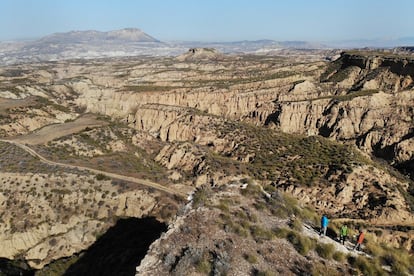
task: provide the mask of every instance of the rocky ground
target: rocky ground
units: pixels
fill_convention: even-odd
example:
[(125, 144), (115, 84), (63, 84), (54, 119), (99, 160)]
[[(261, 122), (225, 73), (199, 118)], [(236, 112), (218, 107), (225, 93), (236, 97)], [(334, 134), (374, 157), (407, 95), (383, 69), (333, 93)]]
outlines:
[[(224, 55), (213, 49), (192, 49), (181, 56), (166, 58), (144, 57), (63, 61), (5, 66), (0, 68), (0, 132), (3, 139), (26, 144), (51, 163), (46, 164), (15, 145), (2, 141), (0, 206), (2, 235), (0, 239), (1, 257), (27, 260), (32, 268), (41, 268), (52, 261), (85, 250), (120, 217), (136, 217), (152, 216), (170, 225), (168, 232), (152, 245), (148, 254), (137, 269), (138, 274), (214, 274), (245, 275), (276, 272), (282, 274), (316, 274), (326, 269), (334, 274), (351, 274), (364, 269), (365, 259), (339, 254), (311, 238), (302, 241), (298, 236), (305, 235), (300, 225), (317, 225), (317, 215), (310, 209), (327, 213), (337, 224), (347, 220), (354, 228), (365, 227), (372, 235), (370, 240), (413, 252), (414, 207), (412, 174), (413, 168), (413, 94), (414, 63), (411, 56), (371, 52), (349, 52), (333, 57), (334, 52), (310, 52), (293, 56), (273, 55)], [(123, 180), (111, 179), (106, 175), (74, 168), (86, 167), (139, 180), (151, 181), (166, 188), (161, 191)], [(394, 271), (397, 263), (407, 271), (413, 268), (388, 259), (377, 249), (379, 269)], [(193, 202), (187, 202), (183, 196), (192, 194)], [(300, 200), (290, 205), (290, 196)], [(306, 250), (301, 249), (302, 243), (307, 244)], [(327, 249), (332, 255), (323, 255)]]

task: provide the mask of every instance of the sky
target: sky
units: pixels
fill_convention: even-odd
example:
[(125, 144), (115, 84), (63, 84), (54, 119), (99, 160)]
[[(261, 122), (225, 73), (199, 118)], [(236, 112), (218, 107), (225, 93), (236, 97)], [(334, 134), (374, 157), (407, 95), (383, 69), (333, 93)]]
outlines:
[(231, 41), (268, 39), (277, 40), (333, 41), (363, 39), (391, 39), (414, 36), (414, 0), (408, 0), (0, 0), (0, 40), (35, 39), (52, 33), (76, 30), (91, 30), (106, 31), (127, 28), (139, 28), (148, 34), (162, 41)]

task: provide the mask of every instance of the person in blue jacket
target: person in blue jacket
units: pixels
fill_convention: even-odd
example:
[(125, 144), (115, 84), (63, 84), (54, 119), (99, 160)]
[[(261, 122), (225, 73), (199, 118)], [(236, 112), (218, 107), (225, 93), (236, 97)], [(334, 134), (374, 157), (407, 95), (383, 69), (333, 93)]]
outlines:
[(326, 236), (326, 233), (329, 221), (326, 215), (323, 215), (321, 219), (321, 224), (320, 235), (321, 237), (321, 235)]

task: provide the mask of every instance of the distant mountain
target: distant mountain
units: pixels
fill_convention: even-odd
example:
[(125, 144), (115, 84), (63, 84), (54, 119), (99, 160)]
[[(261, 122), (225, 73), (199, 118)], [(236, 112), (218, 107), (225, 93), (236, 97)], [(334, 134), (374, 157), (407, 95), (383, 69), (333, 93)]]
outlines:
[(389, 39), (380, 39), (382, 38), (374, 39), (364, 39), (352, 40), (332, 41), (327, 43), (330, 47), (339, 48), (362, 48), (366, 47), (383, 48), (390, 48), (402, 46), (414, 46), (414, 37), (401, 37), (403, 38)]
[(140, 30), (136, 28), (125, 29), (103, 32), (93, 30), (83, 31), (74, 31), (62, 33), (57, 33), (46, 36), (37, 40), (17, 43), (0, 43), (0, 64), (10, 64), (23, 62), (44, 61), (49, 61), (67, 59), (76, 59), (80, 58), (85, 59), (109, 57), (115, 57), (145, 55), (160, 56), (181, 54), (184, 50), (180, 45), (170, 45), (160, 41)]
[(134, 42), (138, 43), (145, 42), (160, 42), (160, 41), (152, 37), (139, 29), (135, 28), (129, 28), (125, 29), (117, 30), (106, 32), (102, 32), (93, 30), (85, 31), (74, 31), (63, 33), (57, 33), (44, 37), (34, 42), (36, 43), (53, 43), (57, 44), (78, 43), (94, 43)]
[(325, 48), (323, 44), (311, 43), (304, 41), (283, 41), (265, 40), (222, 42), (162, 42), (139, 29), (135, 28), (128, 28), (124, 29), (104, 32), (94, 30), (82, 31), (73, 31), (62, 33), (55, 33), (33, 41), (0, 43), (0, 64), (11, 64), (24, 62), (45, 61), (50, 61), (66, 59), (87, 59), (107, 57), (137, 56), (139, 55), (162, 56), (176, 56), (185, 53), (191, 48), (213, 48), (223, 53), (247, 53), (270, 54), (274, 53), (282, 49), (318, 49)]
[(178, 42), (179, 45), (187, 46), (185, 47), (190, 48), (214, 48), (224, 53), (271, 53), (271, 52), (283, 49), (323, 49), (328, 48), (324, 45), (319, 43), (315, 43), (304, 41), (281, 41), (269, 40), (265, 39), (263, 40), (248, 40), (228, 42)]
[(400, 42), (398, 44), (398, 46), (414, 46), (414, 37), (402, 37), (404, 38), (400, 38), (396, 41)]
[(0, 42), (0, 65), (40, 61), (50, 61), (66, 59), (84, 59), (146, 55), (151, 56), (176, 56), (185, 53), (191, 48), (213, 48), (223, 53), (279, 54), (283, 55), (293, 51), (334, 48), (340, 49), (347, 48), (353, 48), (374, 47), (378, 48), (404, 46), (414, 46), (414, 37), (408, 37), (392, 40), (357, 40), (337, 41), (323, 44), (318, 42), (298, 41), (278, 41), (265, 39), (261, 40), (247, 40), (228, 42), (215, 42), (185, 41), (163, 42), (136, 28), (128, 28), (104, 32), (94, 30), (82, 31), (73, 31), (62, 33), (55, 33), (33, 41)]

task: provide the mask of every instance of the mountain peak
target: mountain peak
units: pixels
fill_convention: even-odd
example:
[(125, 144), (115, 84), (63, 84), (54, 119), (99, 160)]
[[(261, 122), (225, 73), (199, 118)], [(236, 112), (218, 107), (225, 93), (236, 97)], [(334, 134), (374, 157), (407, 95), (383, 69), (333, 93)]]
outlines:
[(141, 30), (137, 28), (126, 28), (124, 29), (116, 30), (104, 32), (93, 30), (77, 31), (73, 31), (61, 33), (56, 33), (42, 38), (37, 41), (44, 43), (58, 43), (56, 44), (76, 43), (76, 44), (88, 42), (102, 42), (100, 43), (111, 41), (115, 42), (119, 41), (126, 42), (160, 42), (160, 41), (152, 37)]
[(130, 41), (143, 42), (158, 42), (160, 41), (156, 39), (147, 34), (140, 29), (138, 28), (125, 28), (123, 29), (106, 32), (107, 37), (111, 39), (118, 39)]

